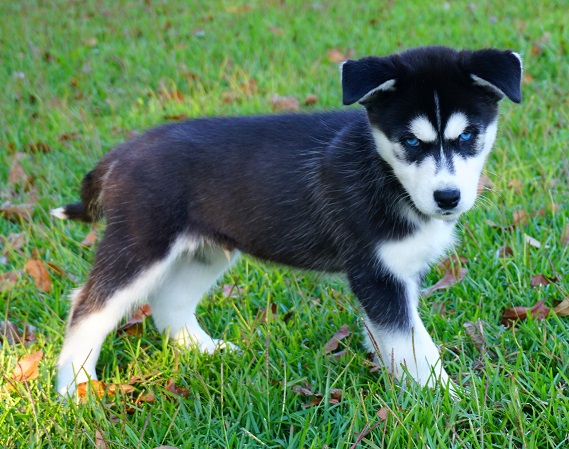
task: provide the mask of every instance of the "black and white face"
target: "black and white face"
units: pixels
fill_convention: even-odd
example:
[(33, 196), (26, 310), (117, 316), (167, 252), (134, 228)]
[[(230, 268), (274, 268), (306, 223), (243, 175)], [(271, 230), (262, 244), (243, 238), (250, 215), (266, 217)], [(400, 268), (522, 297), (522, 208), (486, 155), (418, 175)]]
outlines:
[[(468, 91), (457, 90), (455, 94), (433, 90), (414, 93), (412, 89), (404, 94), (406, 98), (400, 99), (394, 91), (389, 99), (384, 97), (379, 105), (367, 105), (373, 135), (379, 155), (392, 167), (394, 173), (409, 195), (415, 207), (423, 214), (443, 219), (453, 220), (473, 206), (476, 199), (478, 182), (486, 159), (493, 145), (497, 129), (497, 106), (491, 102), (484, 101), (475, 95), (469, 100), (475, 103), (469, 105)], [(401, 106), (412, 102), (412, 110)]]
[(496, 138), (499, 100), (506, 97), (515, 102), (521, 102), (520, 84), (522, 71), (521, 58), (514, 52), (489, 49), (474, 51), (458, 51), (443, 47), (425, 47), (385, 57), (370, 57), (344, 63), (342, 67), (342, 82), (345, 105), (358, 102), (366, 107), (377, 151), (390, 166), (418, 211), (425, 215), (452, 221), (472, 207), (476, 199), (478, 182), (485, 162)]

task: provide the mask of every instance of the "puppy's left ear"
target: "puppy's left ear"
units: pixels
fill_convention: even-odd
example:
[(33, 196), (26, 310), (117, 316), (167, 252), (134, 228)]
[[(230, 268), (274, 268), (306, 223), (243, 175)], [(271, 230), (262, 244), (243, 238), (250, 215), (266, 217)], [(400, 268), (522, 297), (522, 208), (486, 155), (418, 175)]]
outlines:
[(520, 55), (514, 52), (508, 50), (504, 51), (493, 49), (486, 49), (467, 53), (463, 64), (463, 69), (468, 73), (475, 84), (496, 95), (500, 99), (507, 96), (512, 102), (520, 103), (522, 98), (521, 93), (522, 63)]
[(367, 57), (356, 60), (348, 60), (342, 63), (340, 68), (342, 80), (343, 104), (348, 105), (358, 102), (364, 104), (373, 96), (381, 92), (394, 91), (396, 83), (396, 78), (399, 72), (397, 61), (397, 55), (382, 57)]

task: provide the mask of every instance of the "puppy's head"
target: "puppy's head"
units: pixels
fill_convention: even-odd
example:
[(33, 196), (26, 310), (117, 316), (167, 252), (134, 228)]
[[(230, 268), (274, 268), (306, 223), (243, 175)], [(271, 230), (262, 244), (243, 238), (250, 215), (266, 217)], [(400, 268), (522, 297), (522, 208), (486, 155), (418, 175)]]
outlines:
[(366, 107), (376, 146), (380, 155), (392, 168), (417, 210), (426, 215), (446, 219), (454, 219), (472, 207), (475, 201), (478, 181), (486, 158), (493, 144), (497, 132), (498, 103), (504, 96), (517, 103), (521, 101), (520, 87), (522, 68), (520, 56), (513, 52), (490, 49), (475, 51), (458, 51), (443, 47), (424, 47), (385, 57), (369, 57), (354, 61), (348, 60), (342, 66), (343, 104), (360, 103)]

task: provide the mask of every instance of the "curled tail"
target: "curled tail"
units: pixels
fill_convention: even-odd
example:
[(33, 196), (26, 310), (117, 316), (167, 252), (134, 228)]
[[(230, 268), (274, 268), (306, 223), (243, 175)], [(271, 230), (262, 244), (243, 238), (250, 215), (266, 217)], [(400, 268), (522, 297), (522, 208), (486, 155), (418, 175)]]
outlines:
[(87, 222), (94, 222), (100, 220), (103, 216), (103, 211), (101, 201), (101, 196), (104, 176), (107, 170), (105, 165), (101, 164), (85, 176), (82, 182), (81, 197), (82, 201), (77, 203), (70, 204), (51, 210), (51, 215), (58, 218), (76, 220)]

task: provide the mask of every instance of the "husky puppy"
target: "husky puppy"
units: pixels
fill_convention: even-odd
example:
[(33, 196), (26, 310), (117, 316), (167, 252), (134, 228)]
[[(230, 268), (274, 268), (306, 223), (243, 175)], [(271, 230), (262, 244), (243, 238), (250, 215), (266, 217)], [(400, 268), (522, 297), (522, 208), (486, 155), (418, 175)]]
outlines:
[(54, 217), (92, 222), (105, 217), (108, 223), (87, 282), (74, 293), (64, 345), (59, 358), (58, 391), (63, 394), (73, 391), (77, 384), (97, 377), (95, 368), (103, 340), (132, 308), (148, 300), (156, 326), (177, 342), (211, 352), (227, 343), (212, 338), (199, 326), (195, 308), (217, 279), (234, 263), (240, 253), (302, 269), (345, 273), (360, 303), (372, 346), (397, 379), (406, 372), (422, 386), (449, 382), (438, 353), (417, 312), (420, 282), (429, 267), (453, 245), (455, 224), (460, 215), (470, 209), (476, 200), (478, 178), (496, 137), (499, 101), (505, 97), (519, 104), (522, 63), (517, 53), (492, 49), (458, 51), (444, 47), (423, 47), (392, 55), (349, 60), (341, 65), (343, 104), (360, 103), (364, 108), (318, 113), (196, 119), (155, 128), (111, 150), (83, 180), (81, 202), (52, 210)]

